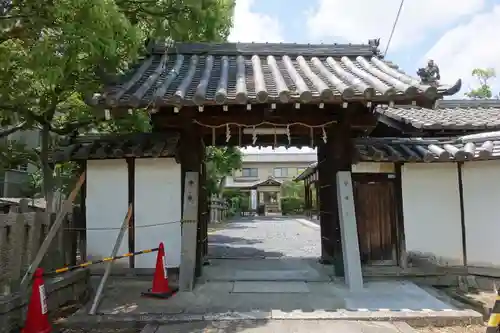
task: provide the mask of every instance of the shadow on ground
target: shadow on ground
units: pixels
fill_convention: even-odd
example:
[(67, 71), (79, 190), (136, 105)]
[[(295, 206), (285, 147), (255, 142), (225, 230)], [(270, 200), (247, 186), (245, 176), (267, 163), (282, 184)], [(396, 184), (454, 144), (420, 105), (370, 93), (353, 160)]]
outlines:
[(236, 258), (273, 258), (282, 257), (285, 255), (281, 252), (275, 251), (267, 251), (253, 247), (249, 247), (245, 246), (234, 247), (229, 245), (217, 244), (209, 244), (208, 249), (208, 259), (221, 258), (221, 259)]
[(284, 253), (276, 251), (267, 251), (250, 245), (262, 244), (262, 241), (258, 240), (239, 237), (232, 237), (218, 234), (214, 234), (208, 236), (208, 253), (207, 257), (210, 259), (219, 258), (256, 258), (283, 257)]

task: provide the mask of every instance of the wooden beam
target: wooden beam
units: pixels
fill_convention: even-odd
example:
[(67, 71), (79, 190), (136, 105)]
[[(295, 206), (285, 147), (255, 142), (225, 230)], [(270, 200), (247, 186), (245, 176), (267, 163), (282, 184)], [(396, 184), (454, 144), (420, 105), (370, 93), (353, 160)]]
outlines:
[(411, 125), (400, 121), (397, 121), (385, 115), (379, 114), (377, 118), (379, 122), (380, 122), (390, 127), (399, 131), (403, 134), (415, 135), (420, 134), (421, 134), (422, 130), (418, 129)]
[[(260, 125), (263, 122), (269, 122), (284, 125), (292, 123), (303, 123), (312, 126), (317, 126), (329, 122), (338, 120), (344, 113), (348, 112), (355, 113), (351, 125), (356, 128), (359, 127), (371, 128), (375, 126), (377, 122), (377, 116), (369, 111), (366, 107), (359, 105), (355, 105), (347, 109), (335, 106), (329, 107), (322, 109), (315, 105), (305, 105), (298, 110), (288, 105), (283, 105), (274, 110), (269, 111), (269, 108), (260, 105), (252, 106), (252, 110), (241, 109), (225, 112), (217, 109), (216, 111), (205, 108), (203, 112), (199, 112), (195, 109), (189, 108), (178, 113), (170, 112), (166, 111), (153, 114), (151, 118), (155, 127), (181, 127), (186, 118), (192, 120), (211, 126), (215, 126), (232, 123), (244, 124), (248, 126)], [(291, 127), (304, 127), (299, 125)]]

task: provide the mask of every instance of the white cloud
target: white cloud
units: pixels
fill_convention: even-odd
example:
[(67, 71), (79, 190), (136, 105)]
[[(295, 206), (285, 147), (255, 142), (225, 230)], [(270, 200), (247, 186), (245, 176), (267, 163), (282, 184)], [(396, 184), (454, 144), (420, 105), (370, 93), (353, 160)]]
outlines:
[[(309, 29), (310, 37), (316, 40), (322, 40), (334, 37), (342, 37), (354, 43), (365, 43), (371, 38), (381, 38), (381, 44), (385, 46), (391, 30), (400, 4), (400, 0), (380, 0), (376, 1), (358, 0), (319, 0), (319, 6), (312, 12), (308, 16), (307, 24)], [(428, 34), (436, 30), (446, 28), (460, 19), (483, 10), (486, 5), (486, 0), (407, 0), (404, 4), (395, 33), (391, 42), (391, 50), (413, 45), (424, 38)]]
[(283, 40), (282, 27), (278, 19), (265, 14), (251, 11), (251, 7), (254, 1), (255, 0), (236, 0), (236, 4), (233, 22), (233, 27), (230, 33), (229, 41), (234, 42), (282, 42)]
[[(428, 52), (424, 58), (433, 58), (440, 67), (442, 78), (448, 82), (460, 78), (463, 80), (463, 87), (462, 92), (466, 92), (477, 84), (471, 76), (471, 73), (474, 68), (484, 68), (493, 67), (500, 76), (500, 40), (496, 37), (496, 32), (500, 31), (500, 5), (497, 5), (489, 12), (476, 15), (468, 22), (452, 29), (445, 33)], [(500, 90), (500, 84), (498, 80), (492, 84), (495, 93)]]

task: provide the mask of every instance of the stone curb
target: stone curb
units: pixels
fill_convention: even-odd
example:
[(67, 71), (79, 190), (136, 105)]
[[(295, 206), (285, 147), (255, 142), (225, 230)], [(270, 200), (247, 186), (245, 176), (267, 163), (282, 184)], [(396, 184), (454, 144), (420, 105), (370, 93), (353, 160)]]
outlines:
[(57, 325), (64, 328), (79, 326), (90, 327), (94, 326), (105, 327), (122, 326), (153, 323), (162, 324), (201, 321), (255, 320), (337, 320), (405, 322), (413, 326), (426, 326), (430, 325), (441, 326), (448, 326), (460, 324), (480, 324), (484, 322), (481, 314), (471, 310), (416, 311), (352, 311), (346, 310), (330, 311), (314, 311), (308, 312), (296, 311), (286, 312), (278, 310), (267, 311), (235, 312), (200, 314), (170, 314), (166, 315), (146, 313), (142, 314), (101, 314), (93, 316), (81, 315), (76, 315), (60, 321)]

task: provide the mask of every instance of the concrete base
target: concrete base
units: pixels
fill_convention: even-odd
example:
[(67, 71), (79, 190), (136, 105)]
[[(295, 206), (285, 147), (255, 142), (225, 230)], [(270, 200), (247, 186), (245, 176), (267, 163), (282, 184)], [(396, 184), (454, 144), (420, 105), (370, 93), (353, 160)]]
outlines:
[(154, 332), (159, 333), (182, 332), (202, 332), (207, 333), (230, 332), (255, 333), (266, 333), (270, 332), (279, 333), (288, 333), (292, 332), (297, 333), (330, 332), (357, 333), (408, 333), (417, 332), (409, 326), (403, 323), (371, 322), (340, 321), (334, 322), (323, 320), (308, 321), (298, 320), (294, 321), (274, 320), (270, 321), (266, 320), (242, 320), (238, 321), (206, 322), (160, 325), (149, 325), (149, 327), (143, 329), (141, 333)]
[(295, 281), (287, 282), (276, 282), (268, 281), (264, 282), (258, 281), (235, 281), (232, 293), (309, 293), (310, 291), (307, 284), (304, 282)]
[(128, 314), (100, 315), (89, 316), (84, 314), (76, 315), (58, 323), (57, 328), (77, 327), (82, 328), (113, 328), (136, 327), (150, 323), (175, 325), (175, 323), (198, 322), (235, 322), (244, 320), (259, 321), (281, 320), (304, 321), (313, 321), (324, 320), (332, 324), (332, 321), (393, 322), (404, 322), (414, 327), (420, 327), (432, 325), (441, 327), (446, 326), (469, 324), (483, 324), (483, 318), (475, 312), (467, 310), (462, 311), (420, 312), (391, 312), (353, 311), (341, 310), (333, 312), (323, 311), (306, 312), (296, 311), (287, 313), (276, 310), (277, 311), (226, 312), (199, 314), (154, 314), (148, 313), (144, 314), (136, 313)]
[[(447, 325), (482, 321), (482, 315), (472, 310), (464, 310), (458, 306), (442, 299), (410, 282), (392, 281), (367, 282), (361, 291), (353, 292), (341, 281), (332, 280), (326, 267), (311, 259), (249, 260), (222, 260), (212, 260), (212, 265), (206, 267), (206, 275), (211, 276), (212, 280), (199, 282), (192, 292), (178, 293), (168, 300), (159, 300), (140, 297), (141, 293), (151, 287), (151, 278), (123, 278), (111, 277), (98, 311), (99, 316), (87, 317), (85, 308), (69, 319), (69, 323), (81, 323), (98, 322), (100, 326), (109, 323), (144, 323), (153, 322), (164, 323), (184, 321), (216, 321), (249, 319), (254, 320), (318, 320), (403, 321), (416, 325), (440, 324)], [(248, 281), (246, 277), (268, 277), (261, 281)], [(276, 281), (269, 281), (270, 276), (277, 277)], [(233, 279), (240, 274), (241, 280)]]

